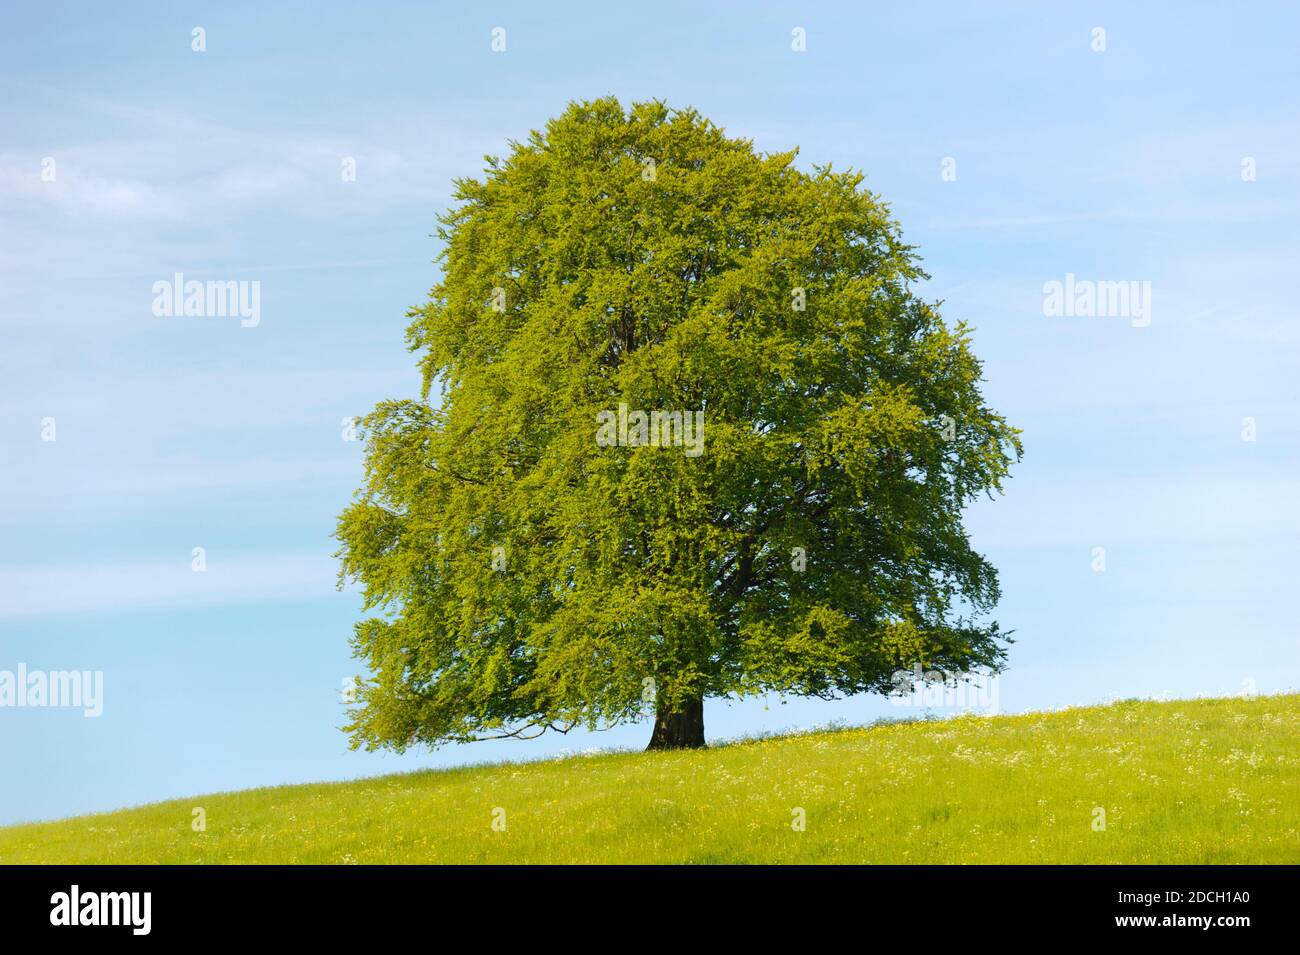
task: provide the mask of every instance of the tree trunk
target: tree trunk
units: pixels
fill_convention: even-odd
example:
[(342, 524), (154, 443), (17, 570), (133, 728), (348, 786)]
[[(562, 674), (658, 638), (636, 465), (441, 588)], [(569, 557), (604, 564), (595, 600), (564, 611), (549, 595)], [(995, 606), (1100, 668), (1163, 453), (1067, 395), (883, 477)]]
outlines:
[(705, 744), (704, 733), (703, 698), (685, 700), (676, 712), (667, 712), (662, 708), (657, 710), (654, 729), (646, 751), (688, 748), (702, 748)]

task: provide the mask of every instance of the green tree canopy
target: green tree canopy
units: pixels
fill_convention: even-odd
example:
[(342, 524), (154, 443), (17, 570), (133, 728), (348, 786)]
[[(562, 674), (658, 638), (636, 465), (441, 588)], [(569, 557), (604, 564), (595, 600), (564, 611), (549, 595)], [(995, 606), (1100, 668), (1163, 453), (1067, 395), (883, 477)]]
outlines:
[(488, 157), (483, 178), (456, 181), (457, 206), (440, 219), (442, 279), (411, 317), (407, 343), (420, 357), (425, 384), (420, 399), (385, 401), (365, 418), (366, 482), (337, 522), (343, 578), (361, 582), (369, 618), (356, 625), (353, 650), (369, 667), (348, 727), (354, 746), (393, 747), (610, 725), (656, 712), (652, 747), (703, 744), (702, 699), (765, 692), (823, 697), (890, 690), (892, 673), (917, 665), (949, 672), (999, 668), (1007, 639), (996, 623), (980, 622), (999, 597), (996, 570), (970, 547), (961, 512), (974, 496), (997, 491), (1021, 449), (1017, 431), (985, 405), (965, 325), (950, 327), (911, 288), (925, 274), (886, 208), (855, 172), (795, 168), (795, 152), (762, 155), (691, 111), (605, 99), (575, 104), (502, 158)]

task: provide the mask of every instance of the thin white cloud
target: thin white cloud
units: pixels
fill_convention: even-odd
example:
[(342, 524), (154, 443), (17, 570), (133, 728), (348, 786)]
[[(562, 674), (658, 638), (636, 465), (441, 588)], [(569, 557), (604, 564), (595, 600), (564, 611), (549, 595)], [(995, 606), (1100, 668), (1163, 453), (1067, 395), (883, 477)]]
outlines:
[(1093, 546), (1140, 548), (1156, 546), (1213, 548), (1234, 545), (1251, 546), (1267, 540), (1293, 540), (1300, 535), (1300, 507), (1295, 498), (1295, 481), (1290, 472), (1255, 466), (1249, 452), (1256, 450), (1242, 442), (1236, 469), (1225, 466), (1213, 472), (1173, 475), (1166, 473), (1107, 477), (1104, 461), (1094, 474), (1047, 475), (1034, 472), (1028, 458), (1003, 497), (975, 504), (970, 511), (970, 527), (979, 547), (1008, 552), (1076, 547), (1084, 560)]
[(191, 554), (178, 554), (174, 561), (108, 562), (93, 564), (30, 566), (20, 565), (0, 566), (0, 617), (15, 618), (89, 612), (196, 607), (238, 603), (259, 603), (336, 597), (337, 562), (327, 555), (293, 553), (267, 556), (227, 555), (213, 550), (206, 555), (207, 570), (199, 573), (191, 569)]
[[(419, 117), (398, 125), (375, 124), (354, 132), (297, 136), (236, 129), (169, 115), (149, 122), (126, 138), (46, 147), (49, 152), (6, 150), (0, 153), (0, 207), (32, 206), (90, 218), (81, 227), (94, 226), (99, 218), (129, 217), (186, 220), (200, 230), (250, 214), (276, 212), (318, 218), (349, 212), (376, 213), (401, 202), (445, 202), (452, 178), (477, 169), (484, 147), (432, 117)], [(41, 181), (42, 161), (47, 155), (55, 161), (55, 181)], [(343, 180), (343, 160), (349, 157), (356, 161), (356, 181)]]

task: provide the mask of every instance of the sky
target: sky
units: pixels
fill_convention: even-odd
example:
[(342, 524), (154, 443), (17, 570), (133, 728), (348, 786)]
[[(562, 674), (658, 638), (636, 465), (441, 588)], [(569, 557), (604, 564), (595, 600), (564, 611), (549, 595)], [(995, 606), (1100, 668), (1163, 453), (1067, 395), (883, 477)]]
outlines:
[[(605, 95), (691, 106), (765, 153), (800, 147), (799, 164), (859, 168), (918, 248), (946, 320), (971, 324), (989, 403), (1024, 431), (1025, 455), (1001, 496), (970, 507), (972, 542), (1000, 570), (1004, 597), (994, 617), (1016, 637), (989, 711), (1010, 713), (1139, 697), (1187, 697), (1295, 690), (1300, 680), (1294, 585), (1300, 554), (1300, 325), (1294, 288), (1300, 256), (1300, 12), (1286, 3), (1259, 4), (1239, 13), (1188, 3), (657, 4), (19, 4), (5, 9), (0, 62), (0, 671), (101, 671), (104, 709), (0, 706), (0, 824), (51, 818), (209, 792), (646, 744), (650, 725), (392, 755), (349, 751), (340, 688), (358, 669), (347, 644), (361, 599), (336, 587), (334, 520), (361, 481), (362, 444), (345, 439), (344, 420), (385, 399), (416, 396), (420, 378), (403, 338), (407, 313), (437, 280), (435, 217), (449, 205), (452, 184), (577, 100)], [(763, 699), (705, 705), (710, 739), (847, 721), (956, 712), (958, 707), (860, 697), (833, 702)], [(155, 282), (259, 282), (259, 319), (156, 315)], [(1148, 315), (1045, 315), (1046, 286), (1067, 277), (1150, 289)]]

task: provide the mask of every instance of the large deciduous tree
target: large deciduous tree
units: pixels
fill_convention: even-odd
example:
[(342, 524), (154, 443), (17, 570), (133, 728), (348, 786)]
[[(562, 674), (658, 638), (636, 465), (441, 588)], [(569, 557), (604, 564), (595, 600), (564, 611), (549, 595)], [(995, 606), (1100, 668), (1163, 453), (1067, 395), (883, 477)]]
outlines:
[(985, 404), (965, 326), (949, 327), (913, 287), (925, 275), (886, 208), (855, 172), (796, 168), (794, 151), (764, 155), (692, 112), (649, 102), (624, 108), (613, 98), (575, 104), (502, 158), (488, 157), (483, 178), (456, 181), (456, 207), (440, 219), (442, 279), (410, 317), (408, 344), (421, 357), (422, 397), (384, 402), (362, 421), (367, 444), (365, 484), (337, 522), (343, 578), (359, 580), (370, 617), (357, 625), (352, 645), (368, 668), (348, 727), (354, 746), (394, 748), (614, 724), (656, 713), (651, 749), (703, 745), (703, 700), (767, 692), (824, 697), (891, 690), (893, 674), (917, 665), (945, 672), (999, 669), (1008, 639), (985, 615), (999, 597), (996, 570), (970, 547), (961, 512), (976, 495), (996, 492), (1020, 451), (1018, 432)]

